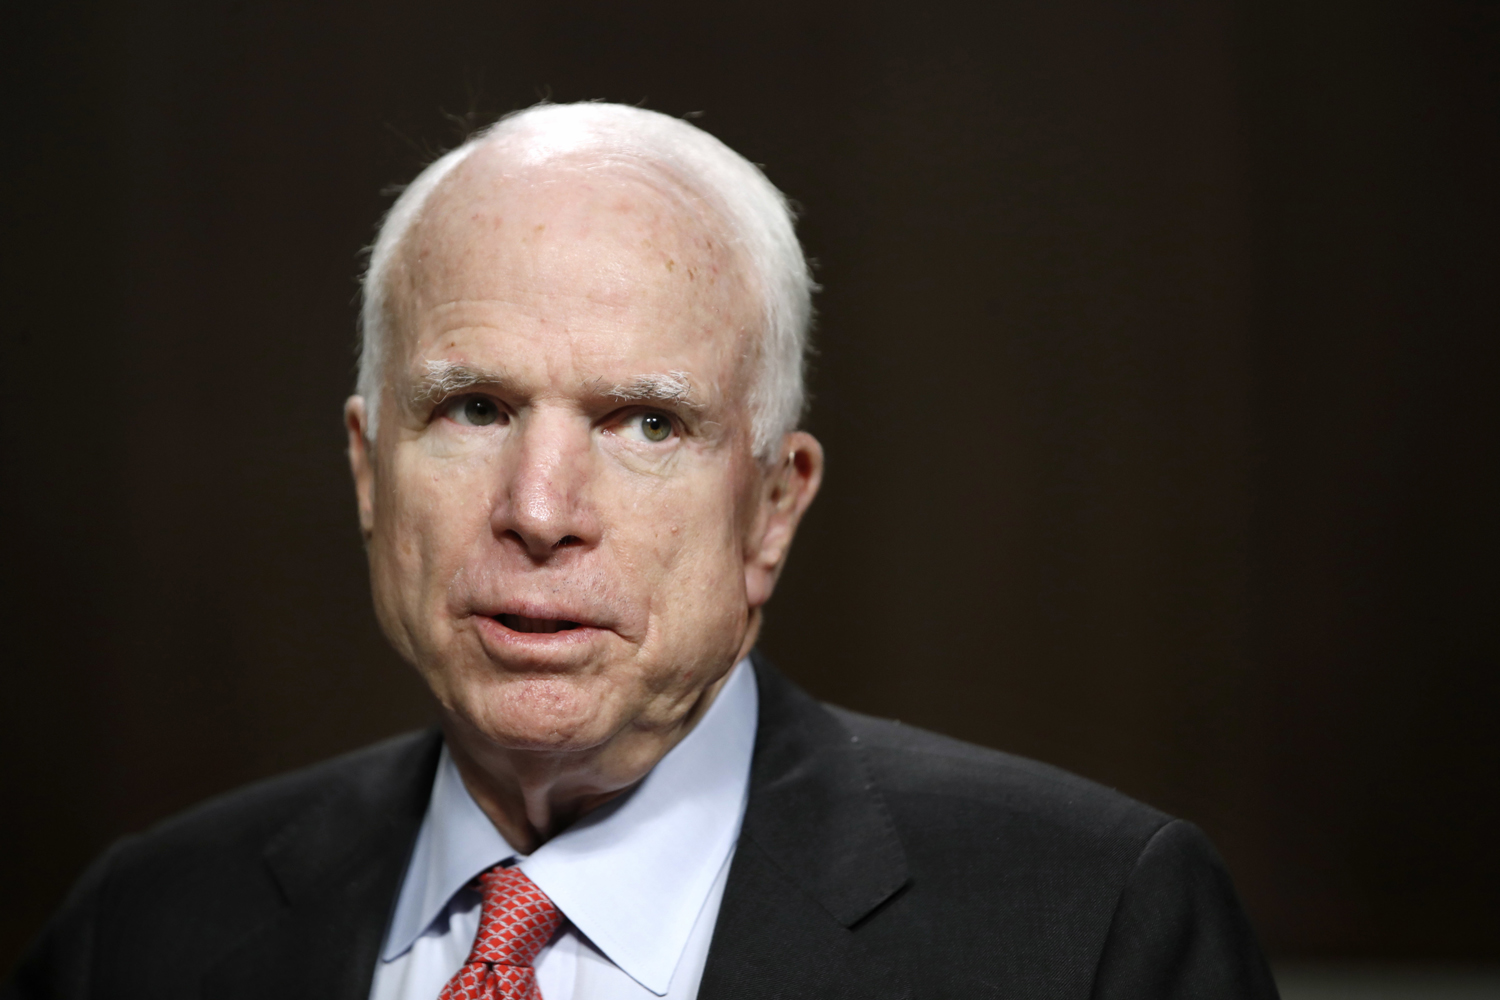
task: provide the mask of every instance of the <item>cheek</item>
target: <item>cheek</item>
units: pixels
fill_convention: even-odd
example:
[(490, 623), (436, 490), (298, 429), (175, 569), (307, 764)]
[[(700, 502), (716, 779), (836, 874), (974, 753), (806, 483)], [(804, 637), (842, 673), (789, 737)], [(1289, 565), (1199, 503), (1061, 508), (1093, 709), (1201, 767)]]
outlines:
[(430, 461), (396, 458), (391, 464), (390, 489), (381, 495), (381, 514), (372, 544), (372, 559), (377, 551), (387, 586), (401, 595), (401, 603), (408, 605), (425, 598), (439, 598), (447, 580), (462, 567), (464, 556), (489, 529), (489, 499), (483, 462), (465, 462), (434, 470)]
[(735, 617), (742, 611), (743, 563), (735, 513), (728, 497), (707, 491), (683, 491), (677, 502), (660, 504), (637, 567), (649, 571), (649, 601), (659, 616), (686, 616), (699, 628), (707, 617)]

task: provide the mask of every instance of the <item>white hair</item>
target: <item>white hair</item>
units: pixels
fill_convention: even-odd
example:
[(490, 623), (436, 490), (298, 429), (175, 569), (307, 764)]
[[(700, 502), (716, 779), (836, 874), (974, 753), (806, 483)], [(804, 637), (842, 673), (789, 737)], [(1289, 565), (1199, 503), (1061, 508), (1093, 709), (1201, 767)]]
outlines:
[(811, 295), (816, 289), (794, 230), (794, 217), (786, 199), (757, 167), (711, 135), (682, 120), (648, 110), (609, 103), (543, 104), (506, 116), (429, 165), (400, 193), (379, 228), (362, 282), (361, 339), (357, 390), (366, 400), (368, 433), (373, 441), (392, 332), (391, 270), (402, 242), (432, 193), (449, 173), (481, 145), (503, 141), (523, 164), (578, 154), (622, 159), (659, 169), (721, 216), (749, 269), (763, 306), (749, 400), (754, 454), (764, 462), (774, 461), (781, 437), (796, 428), (805, 406), (804, 363), (812, 317)]

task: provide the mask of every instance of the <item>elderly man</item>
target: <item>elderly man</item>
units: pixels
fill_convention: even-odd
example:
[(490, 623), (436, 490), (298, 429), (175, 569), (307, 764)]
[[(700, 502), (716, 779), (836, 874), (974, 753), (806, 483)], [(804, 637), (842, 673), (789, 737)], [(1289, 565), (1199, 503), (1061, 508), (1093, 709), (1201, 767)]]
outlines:
[(815, 703), (752, 651), (765, 606), (823, 469), (820, 444), (798, 428), (811, 283), (783, 198), (752, 165), (692, 125), (636, 108), (589, 104), (539, 107), (505, 119), (427, 168), (396, 202), (379, 233), (366, 277), (359, 393), (345, 404), (350, 458), (380, 624), (436, 694), (441, 726), (231, 795), (114, 847), (92, 867), (19, 969), (6, 995), (30, 997), (608, 998), (688, 997), (1274, 997), (1275, 991), (1223, 867), (1196, 828), (1045, 766)]

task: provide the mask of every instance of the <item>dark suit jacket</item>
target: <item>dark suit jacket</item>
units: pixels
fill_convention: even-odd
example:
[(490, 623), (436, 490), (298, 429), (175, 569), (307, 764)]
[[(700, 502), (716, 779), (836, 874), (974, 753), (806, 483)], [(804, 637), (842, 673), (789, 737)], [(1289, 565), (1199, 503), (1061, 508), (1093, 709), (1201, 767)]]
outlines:
[[(1194, 827), (1057, 769), (896, 724), (822, 706), (756, 658), (761, 711), (748, 806), (702, 981), (700, 997), (917, 998), (1271, 998), (1276, 991), (1227, 874), (1207, 839)], [(114, 846), (89, 869), (3, 990), (7, 998), (295, 998), (366, 1000), (384, 932), (428, 798), (441, 742), (437, 732), (406, 736), (230, 795)]]

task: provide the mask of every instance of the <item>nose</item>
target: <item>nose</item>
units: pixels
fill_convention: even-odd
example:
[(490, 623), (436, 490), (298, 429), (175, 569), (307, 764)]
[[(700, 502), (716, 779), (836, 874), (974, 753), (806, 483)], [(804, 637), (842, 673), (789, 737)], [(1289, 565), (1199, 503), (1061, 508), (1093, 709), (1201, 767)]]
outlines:
[(534, 411), (513, 434), (503, 473), (504, 482), (490, 520), (495, 537), (515, 543), (535, 561), (545, 561), (563, 550), (596, 545), (600, 534), (598, 519), (589, 500), (592, 456), (589, 428), (566, 413)]

